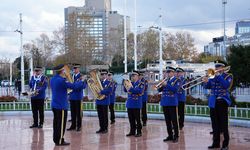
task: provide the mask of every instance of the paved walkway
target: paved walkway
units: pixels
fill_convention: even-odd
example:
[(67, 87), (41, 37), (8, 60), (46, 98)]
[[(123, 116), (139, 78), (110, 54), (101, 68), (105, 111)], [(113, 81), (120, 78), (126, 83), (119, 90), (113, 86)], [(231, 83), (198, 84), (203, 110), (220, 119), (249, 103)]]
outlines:
[[(81, 132), (71, 131), (72, 132), (66, 131), (64, 139), (72, 144), (70, 146), (62, 147), (55, 146), (52, 140), (52, 115), (46, 115), (44, 129), (30, 129), (29, 126), (32, 123), (30, 115), (0, 115), (0, 150), (50, 150), (81, 150), (79, 149), (88, 150), (96, 150), (100, 149), (105, 150), (174, 150), (207, 150), (207, 146), (211, 144), (212, 136), (208, 134), (211, 130), (210, 124), (188, 123), (185, 124), (184, 130), (180, 131), (180, 136), (179, 143), (175, 144), (171, 142), (165, 143), (162, 141), (167, 135), (165, 123), (163, 120), (149, 120), (147, 127), (143, 127), (143, 136), (138, 138), (132, 137), (126, 137), (125, 135), (129, 130), (128, 118), (121, 118), (117, 119), (115, 124), (109, 127), (109, 132), (106, 134), (96, 134), (95, 131), (99, 129), (98, 121), (97, 117), (84, 117), (82, 130)], [(250, 128), (230, 127), (230, 135), (231, 139), (230, 144), (230, 150), (250, 150)], [(69, 127), (71, 123), (67, 122), (67, 127)]]

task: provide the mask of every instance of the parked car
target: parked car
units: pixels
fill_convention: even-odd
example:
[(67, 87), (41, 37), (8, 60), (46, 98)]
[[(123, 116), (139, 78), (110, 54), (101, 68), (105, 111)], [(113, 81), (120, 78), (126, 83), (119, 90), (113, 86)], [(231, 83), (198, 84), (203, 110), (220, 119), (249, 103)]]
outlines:
[(4, 87), (6, 87), (10, 85), (10, 82), (7, 80), (2, 80), (1, 82), (1, 86)]

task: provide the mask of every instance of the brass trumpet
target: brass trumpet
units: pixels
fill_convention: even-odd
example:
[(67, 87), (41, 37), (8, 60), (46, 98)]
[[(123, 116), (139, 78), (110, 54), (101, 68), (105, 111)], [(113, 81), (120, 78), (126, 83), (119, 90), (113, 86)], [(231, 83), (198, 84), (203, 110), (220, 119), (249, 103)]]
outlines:
[[(220, 69), (216, 70), (211, 68), (208, 69), (206, 75), (200, 77), (195, 79), (196, 80), (193, 80), (184, 84), (183, 84), (181, 88), (184, 90), (186, 90), (198, 85), (203, 83), (204, 81), (197, 82), (196, 84), (191, 85), (190, 84), (194, 83), (194, 82), (199, 80), (205, 77), (209, 77), (207, 78), (212, 79), (216, 76), (216, 72), (217, 74), (218, 72), (223, 70), (224, 72), (228, 72), (230, 70), (231, 66), (227, 66), (227, 67)], [(186, 85), (190, 85), (191, 86), (188, 86)]]
[(153, 89), (156, 90), (157, 90), (162, 87), (163, 83), (169, 79), (168, 77), (166, 78), (165, 78), (160, 82), (156, 85), (153, 85)]

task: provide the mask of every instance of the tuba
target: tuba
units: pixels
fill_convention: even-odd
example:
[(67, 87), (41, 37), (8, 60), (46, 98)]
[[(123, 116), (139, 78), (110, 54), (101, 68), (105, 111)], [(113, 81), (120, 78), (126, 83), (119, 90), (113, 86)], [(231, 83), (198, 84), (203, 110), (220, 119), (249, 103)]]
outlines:
[(133, 86), (130, 80), (128, 75), (126, 74), (124, 74), (123, 77), (123, 84), (127, 91), (129, 91), (130, 88), (133, 87)]
[(103, 91), (103, 88), (100, 81), (98, 74), (99, 72), (95, 69), (93, 70), (92, 70), (89, 72), (90, 76), (90, 77), (87, 81), (87, 83), (95, 98), (95, 99), (99, 100), (103, 100), (105, 97), (105, 95), (103, 95), (99, 94), (102, 89)]
[[(71, 71), (68, 65), (64, 65), (64, 67), (63, 67), (65, 72), (64, 76), (67, 80), (68, 82), (73, 83), (74, 82), (70, 73)], [(72, 92), (72, 89), (68, 89), (67, 92), (68, 94)]]

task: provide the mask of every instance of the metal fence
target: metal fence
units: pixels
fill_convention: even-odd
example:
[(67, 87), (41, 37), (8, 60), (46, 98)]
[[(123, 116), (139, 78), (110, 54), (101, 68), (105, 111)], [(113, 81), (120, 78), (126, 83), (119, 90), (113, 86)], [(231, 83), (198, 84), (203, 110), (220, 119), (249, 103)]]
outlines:
[[(241, 87), (237, 87), (233, 92), (233, 94), (236, 98), (237, 100), (242, 101), (246, 101), (250, 102), (250, 87), (246, 87), (242, 88)], [(209, 90), (205, 89), (203, 86), (199, 85), (197, 86), (192, 88), (186, 91), (187, 93), (188, 94), (193, 96), (194, 97), (204, 99), (204, 100), (207, 99), (207, 95), (209, 94)], [(18, 91), (13, 87), (1, 87), (0, 90), (0, 96), (7, 96), (5, 95), (15, 96), (18, 100), (19, 98)], [(127, 97), (127, 93), (125, 93), (122, 85), (120, 84), (117, 85), (116, 96), (118, 96)], [(149, 95), (153, 95), (158, 93), (157, 91), (153, 89), (153, 87), (154, 83), (149, 83), (148, 89), (147, 91)], [(84, 91), (84, 95), (86, 95), (91, 99), (93, 98), (92, 91), (91, 93), (89, 88), (86, 88)], [(47, 98), (50, 99), (51, 99), (51, 89), (49, 88), (47, 88), (46, 93)], [(26, 97), (21, 96), (21, 100), (24, 100), (28, 98)], [(24, 87), (28, 90), (28, 86)]]
[[(30, 111), (31, 109), (31, 103), (29, 102), (0, 102), (0, 111)], [(209, 116), (209, 109), (207, 106), (197, 105), (186, 105), (185, 109), (185, 113), (186, 115), (199, 116)], [(250, 108), (239, 108), (235, 106), (236, 107), (230, 107), (229, 110), (229, 115), (230, 119), (239, 119), (250, 120)], [(163, 113), (162, 107), (158, 104), (148, 103), (147, 108), (148, 113), (156, 114)], [(82, 102), (83, 110), (88, 111), (95, 111), (96, 109), (96, 107), (95, 102)], [(115, 107), (114, 108), (116, 112), (126, 112), (126, 110), (125, 103), (115, 103)], [(50, 103), (51, 102), (46, 100), (45, 103), (45, 109), (46, 111), (51, 110)]]

